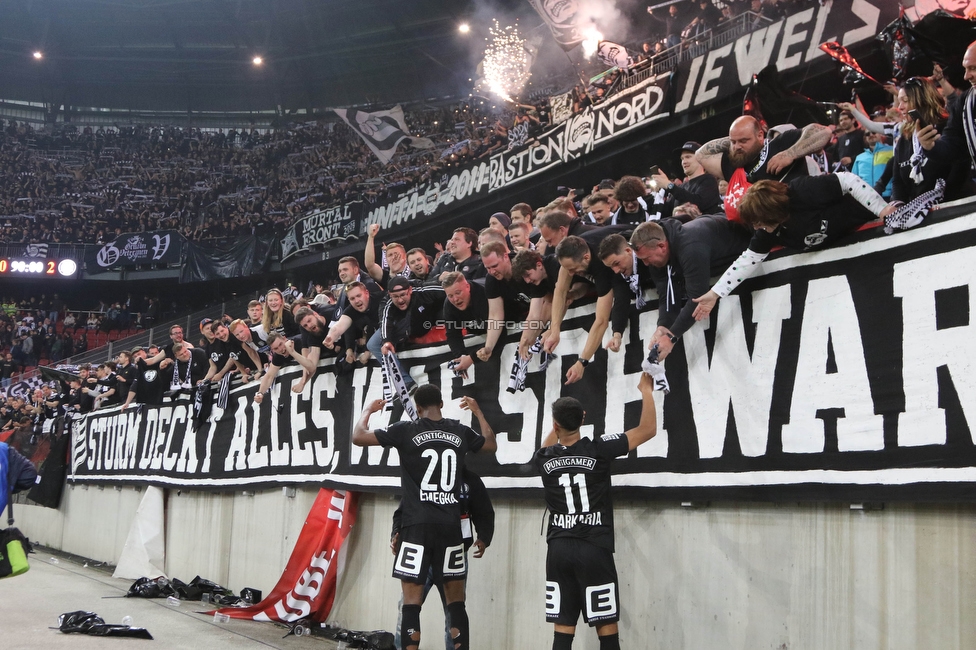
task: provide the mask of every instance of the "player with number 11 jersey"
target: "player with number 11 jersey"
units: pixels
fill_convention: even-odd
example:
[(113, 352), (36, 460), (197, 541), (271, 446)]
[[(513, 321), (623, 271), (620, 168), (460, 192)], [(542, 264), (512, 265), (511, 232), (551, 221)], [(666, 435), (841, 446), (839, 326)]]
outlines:
[(620, 616), (619, 586), (613, 557), (614, 545), (613, 512), (611, 493), (611, 464), (614, 458), (628, 454), (656, 434), (656, 414), (653, 396), (654, 384), (649, 375), (642, 373), (638, 386), (642, 401), (641, 417), (637, 426), (622, 434), (612, 434), (593, 440), (579, 435), (585, 416), (582, 404), (572, 397), (562, 397), (552, 404), (553, 429), (534, 456), (533, 463), (541, 474), (549, 516), (547, 539), (546, 580), (546, 620), (554, 624), (553, 650), (571, 650), (580, 613), (589, 625), (596, 628), (601, 650), (620, 650), (618, 624)]

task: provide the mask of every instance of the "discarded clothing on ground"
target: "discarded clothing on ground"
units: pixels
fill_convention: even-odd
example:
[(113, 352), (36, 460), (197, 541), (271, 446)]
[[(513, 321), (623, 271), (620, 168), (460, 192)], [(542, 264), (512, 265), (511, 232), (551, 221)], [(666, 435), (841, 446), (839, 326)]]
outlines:
[(104, 620), (93, 612), (75, 611), (60, 615), (58, 629), (65, 634), (77, 633), (95, 636), (102, 636), (153, 639), (152, 635), (144, 628), (121, 625), (106, 624)]
[(230, 590), (206, 579), (197, 576), (189, 583), (185, 583), (177, 579), (168, 579), (164, 577), (151, 578), (141, 577), (132, 584), (125, 597), (156, 598), (163, 598), (174, 597), (184, 600), (200, 600), (204, 594), (210, 594), (213, 601), (218, 602), (218, 598), (228, 596), (235, 598)]

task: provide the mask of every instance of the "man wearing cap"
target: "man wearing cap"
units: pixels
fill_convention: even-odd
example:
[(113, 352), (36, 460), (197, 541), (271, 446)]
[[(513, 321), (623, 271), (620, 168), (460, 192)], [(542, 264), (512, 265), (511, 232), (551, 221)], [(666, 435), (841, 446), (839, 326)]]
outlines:
[[(380, 329), (368, 340), (367, 347), (375, 358), (381, 359), (384, 352), (394, 353), (402, 349), (411, 337), (422, 337), (434, 328), (442, 310), (445, 297), (445, 289), (436, 285), (413, 287), (405, 277), (393, 277), (388, 284), (389, 300), (380, 313)], [(401, 365), (400, 371), (408, 390), (417, 385)]]
[(202, 348), (208, 357), (213, 357), (213, 348), (215, 337), (212, 328), (214, 320), (210, 318), (205, 318), (200, 321), (199, 327), (202, 335), (203, 335), (206, 342)]
[(506, 243), (510, 251), (514, 248), (511, 242), (509, 234), (509, 228), (512, 222), (511, 218), (508, 214), (501, 212), (496, 212), (489, 219), (489, 228), (504, 236)]
[(677, 183), (671, 180), (661, 171), (653, 175), (659, 186), (664, 188), (673, 203), (672, 207), (690, 202), (696, 205), (702, 214), (722, 214), (722, 202), (718, 187), (718, 182), (715, 177), (707, 174), (695, 154), (702, 147), (698, 142), (688, 141), (680, 149), (681, 166), (685, 176), (685, 181)]

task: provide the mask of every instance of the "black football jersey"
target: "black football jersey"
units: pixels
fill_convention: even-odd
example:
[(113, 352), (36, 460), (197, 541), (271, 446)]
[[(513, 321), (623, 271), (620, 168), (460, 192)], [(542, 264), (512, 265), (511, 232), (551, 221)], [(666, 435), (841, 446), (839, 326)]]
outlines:
[(611, 496), (611, 461), (629, 452), (629, 441), (625, 434), (609, 434), (595, 441), (584, 437), (570, 447), (557, 444), (539, 449), (533, 458), (542, 478), (549, 515), (547, 540), (562, 537), (580, 538), (613, 551), (614, 547), (613, 520), (613, 508)]
[(403, 526), (422, 524), (460, 524), (460, 504), (461, 475), (467, 451), (476, 452), (485, 444), (485, 439), (470, 428), (453, 419), (433, 420), (422, 418), (415, 422), (400, 422), (393, 424), (386, 430), (379, 429), (374, 432), (381, 445), (396, 448), (400, 456), (402, 490)]

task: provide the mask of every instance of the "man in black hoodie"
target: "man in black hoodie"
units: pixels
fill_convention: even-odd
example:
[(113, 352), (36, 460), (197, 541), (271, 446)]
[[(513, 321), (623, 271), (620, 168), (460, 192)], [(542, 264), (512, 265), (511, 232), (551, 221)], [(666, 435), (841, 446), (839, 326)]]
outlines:
[(659, 296), (659, 310), (658, 327), (648, 343), (648, 348), (659, 343), (659, 359), (664, 360), (680, 337), (696, 322), (693, 315), (696, 305), (692, 299), (702, 295), (710, 289), (710, 278), (723, 272), (742, 252), (748, 245), (751, 233), (722, 216), (703, 216), (684, 224), (672, 219), (644, 223), (636, 228), (630, 239), (630, 243), (639, 260), (649, 267)]

